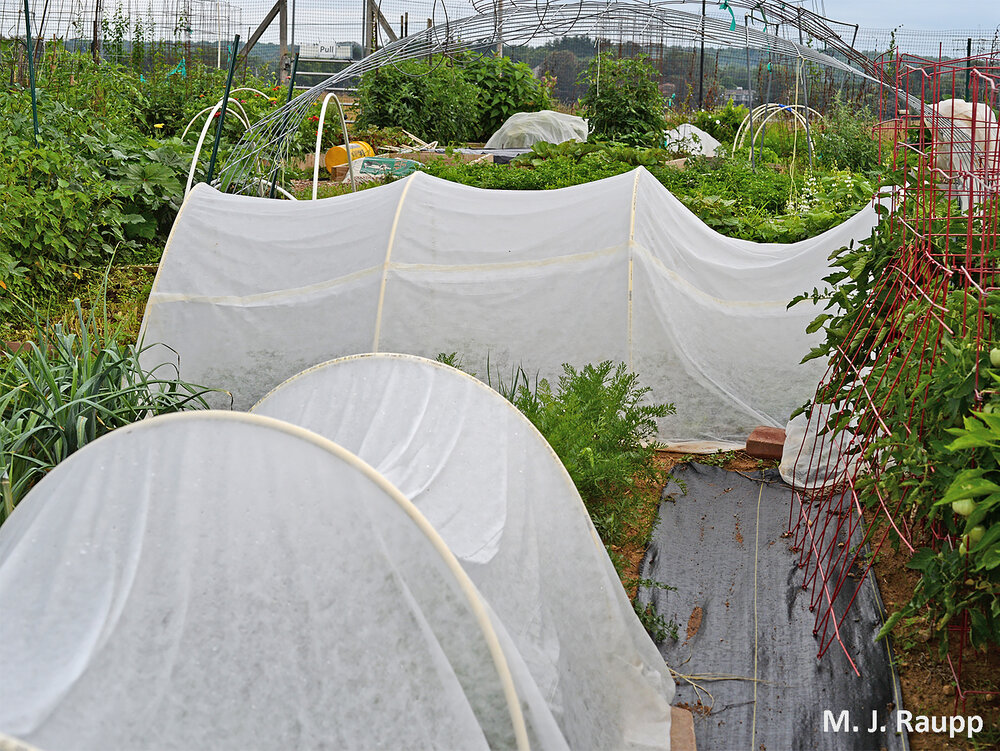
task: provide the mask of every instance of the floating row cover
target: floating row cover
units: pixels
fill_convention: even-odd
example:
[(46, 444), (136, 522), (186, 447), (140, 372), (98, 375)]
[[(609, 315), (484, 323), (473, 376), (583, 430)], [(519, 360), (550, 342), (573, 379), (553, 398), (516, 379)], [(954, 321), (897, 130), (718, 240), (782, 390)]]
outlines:
[(558, 144), (568, 141), (586, 142), (588, 138), (588, 123), (584, 118), (551, 110), (544, 110), (537, 112), (522, 112), (511, 115), (489, 139), (484, 147), (488, 149), (528, 148), (539, 142)]
[(676, 149), (692, 155), (715, 156), (721, 142), (705, 131), (689, 123), (684, 123), (664, 133), (664, 147), (670, 149)]
[(280, 386), (255, 407), (255, 415), (215, 412), (160, 417), (118, 430), (68, 458), (29, 494), (0, 532), (0, 730), (49, 749), (171, 748), (407, 748), (668, 749), (672, 677), (634, 613), (569, 476), (543, 438), (512, 405), (483, 384), (451, 367), (406, 355), (368, 355), (317, 366)]
[(675, 403), (678, 413), (659, 422), (661, 440), (742, 440), (756, 425), (784, 426), (790, 413), (812, 396), (823, 370), (823, 363), (798, 364), (820, 337), (803, 333), (817, 311), (809, 303), (786, 310), (789, 299), (823, 284), (830, 252), (870, 234), (877, 216), (871, 207), (823, 235), (794, 244), (759, 244), (725, 237), (709, 229), (643, 168), (588, 184), (550, 191), (492, 191), (459, 185), (420, 173), (382, 187), (321, 201), (279, 201), (224, 194), (202, 184), (191, 191), (177, 218), (147, 305), (142, 331), (145, 342), (169, 345), (143, 353), (146, 367), (178, 362), (183, 379), (231, 391), (237, 409), (246, 409), (281, 381), (316, 363), (351, 354), (388, 351), (435, 357), (440, 352), (460, 352), (467, 368), (485, 379), (488, 360), (495, 377), (520, 364), (533, 377), (558, 378), (564, 362), (577, 367), (606, 360), (623, 361), (652, 389), (651, 400)]
[(498, 632), (489, 609), (454, 557), (417, 509), (368, 464), (322, 437), (264, 416), (206, 411), (161, 417), (116, 430), (62, 462), (26, 497), (0, 531), (0, 731), (46, 749), (444, 749), (567, 748), (510, 640)]
[(661, 656), (638, 620), (568, 473), (542, 436), (513, 405), (483, 383), (451, 367), (412, 356), (383, 354), (352, 357), (315, 367), (285, 382), (254, 407), (253, 412), (285, 420), (313, 431), (357, 454), (409, 498), (440, 534), (505, 627), (571, 749), (663, 749), (669, 735), (669, 706), (675, 687)]

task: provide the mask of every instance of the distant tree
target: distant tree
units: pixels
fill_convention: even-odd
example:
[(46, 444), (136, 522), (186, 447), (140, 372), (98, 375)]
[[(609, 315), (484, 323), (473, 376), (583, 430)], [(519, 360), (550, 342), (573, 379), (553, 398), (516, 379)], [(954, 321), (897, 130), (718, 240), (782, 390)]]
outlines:
[(584, 88), (577, 80), (584, 65), (574, 53), (565, 49), (552, 51), (542, 62), (540, 68), (540, 73), (552, 76), (557, 80), (552, 92), (556, 99), (565, 104), (572, 104), (582, 95)]
[(578, 58), (584, 60), (588, 60), (596, 55), (596, 44), (595, 40), (587, 36), (570, 36), (551, 41), (546, 44), (545, 48), (554, 51), (564, 50), (572, 52)]

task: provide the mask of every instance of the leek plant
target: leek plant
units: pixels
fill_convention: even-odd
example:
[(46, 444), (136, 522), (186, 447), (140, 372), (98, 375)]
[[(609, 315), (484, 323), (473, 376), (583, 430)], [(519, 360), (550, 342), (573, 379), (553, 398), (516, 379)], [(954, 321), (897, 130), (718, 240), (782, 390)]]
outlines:
[(115, 335), (99, 325), (94, 313), (85, 316), (79, 300), (75, 301), (78, 326), (70, 328), (58, 323), (50, 328), (35, 320), (34, 341), (18, 352), (0, 348), (0, 482), (3, 498), (0, 507), (0, 524), (8, 518), (16, 505), (47, 472), (78, 449), (111, 430), (151, 416), (207, 406), (204, 396), (209, 390), (155, 374), (169, 367), (169, 376), (176, 376), (176, 368), (168, 363), (149, 371), (139, 364), (139, 347), (120, 344)]

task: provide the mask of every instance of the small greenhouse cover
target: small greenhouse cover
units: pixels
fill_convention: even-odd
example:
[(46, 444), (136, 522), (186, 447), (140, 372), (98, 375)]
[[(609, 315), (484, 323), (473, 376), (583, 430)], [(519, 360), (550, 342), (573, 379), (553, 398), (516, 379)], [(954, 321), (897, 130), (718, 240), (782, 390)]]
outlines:
[(692, 155), (715, 156), (716, 151), (722, 143), (705, 131), (689, 123), (683, 123), (676, 127), (664, 133), (664, 147), (670, 149), (676, 149)]
[(539, 142), (558, 144), (568, 141), (586, 142), (588, 137), (588, 124), (585, 119), (577, 116), (550, 110), (536, 112), (522, 112), (511, 115), (489, 139), (485, 145), (485, 149), (529, 148)]
[(114, 431), (68, 458), (31, 491), (0, 531), (0, 731), (52, 751), (128, 749), (473, 749), (568, 749), (509, 637), (447, 547), (411, 502), (362, 460), (316, 434), (270, 418), (239, 413), (205, 412), (159, 417)]
[(756, 425), (784, 426), (790, 413), (812, 396), (825, 366), (821, 363), (798, 364), (819, 338), (804, 331), (817, 312), (812, 305), (786, 306), (795, 295), (822, 285), (830, 252), (870, 234), (877, 215), (871, 207), (823, 235), (795, 244), (761, 244), (729, 238), (712, 231), (643, 168), (596, 182), (552, 191), (495, 191), (468, 187), (419, 173), (385, 186), (322, 201), (279, 201), (225, 194), (199, 184), (187, 198), (174, 225), (148, 304), (141, 333), (146, 343), (163, 343), (173, 350), (153, 346), (142, 355), (147, 366), (178, 362), (184, 380), (231, 390), (236, 408), (246, 409), (281, 381), (317, 363), (351, 354), (387, 351), (434, 357), (441, 352), (460, 352), (468, 369), (485, 377), (488, 363), (504, 372), (519, 364), (533, 377), (558, 378), (564, 362), (577, 367), (606, 360), (623, 361), (652, 389), (650, 399), (677, 404), (677, 414), (659, 421), (660, 439), (743, 440)]
[(572, 749), (666, 749), (674, 683), (658, 651), (639, 622), (568, 473), (539, 432), (512, 404), (479, 380), (446, 365), (407, 355), (380, 354), (350, 357), (307, 370), (279, 386), (254, 407), (254, 412), (294, 423), (329, 438), (373, 466), (417, 506), (455, 554), (512, 639)]

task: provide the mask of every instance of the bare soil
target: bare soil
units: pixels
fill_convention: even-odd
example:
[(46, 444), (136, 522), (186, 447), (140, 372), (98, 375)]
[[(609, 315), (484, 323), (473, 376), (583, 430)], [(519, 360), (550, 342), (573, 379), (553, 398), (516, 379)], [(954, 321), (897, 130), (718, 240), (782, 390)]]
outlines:
[[(909, 738), (912, 751), (941, 751), (981, 749), (1000, 749), (1000, 650), (995, 646), (986, 651), (976, 651), (967, 645), (961, 661), (961, 693), (957, 691), (955, 677), (947, 658), (940, 656), (936, 640), (932, 638), (927, 621), (919, 620), (909, 624), (901, 624), (894, 630), (893, 645), (903, 690), (904, 708), (915, 715), (938, 717), (960, 714), (965, 716), (978, 715), (982, 717), (984, 730), (972, 741), (965, 737), (950, 739), (947, 734), (912, 733)], [(876, 558), (874, 570), (885, 606), (891, 614), (908, 601), (919, 578), (919, 573), (906, 567), (908, 550), (894, 551), (887, 543)], [(958, 645), (953, 643), (949, 656), (957, 671), (960, 656)], [(961, 641), (959, 634), (952, 634), (951, 642)]]

